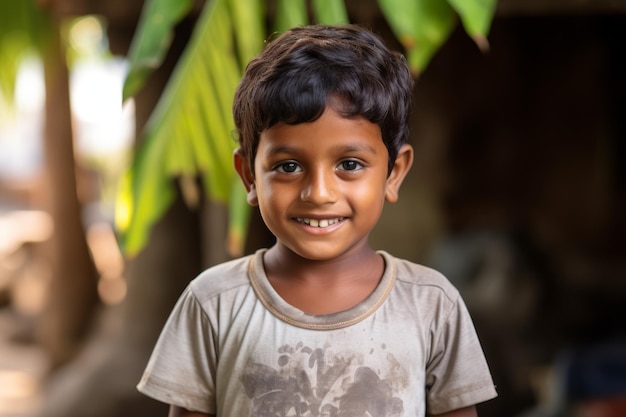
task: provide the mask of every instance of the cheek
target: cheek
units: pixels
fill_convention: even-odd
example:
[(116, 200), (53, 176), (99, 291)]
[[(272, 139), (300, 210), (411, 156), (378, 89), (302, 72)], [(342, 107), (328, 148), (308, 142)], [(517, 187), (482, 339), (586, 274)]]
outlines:
[(385, 183), (380, 184), (371, 182), (363, 182), (358, 184), (348, 184), (344, 192), (347, 199), (353, 207), (368, 215), (378, 215), (382, 209), (385, 201)]
[(260, 197), (259, 200), (259, 205), (266, 210), (273, 210), (282, 208), (288, 198), (288, 191), (283, 187), (277, 187), (276, 184), (271, 185), (267, 182), (259, 182), (257, 185), (257, 192)]
[(385, 191), (387, 186), (385, 180), (380, 180), (377, 178), (371, 178), (364, 181), (359, 181), (355, 183), (347, 183), (346, 192), (364, 201), (373, 201), (384, 200)]

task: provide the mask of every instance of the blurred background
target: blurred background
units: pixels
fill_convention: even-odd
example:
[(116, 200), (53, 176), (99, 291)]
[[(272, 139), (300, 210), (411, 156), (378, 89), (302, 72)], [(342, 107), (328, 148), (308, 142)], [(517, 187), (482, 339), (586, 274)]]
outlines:
[[(481, 417), (537, 416), (626, 417), (626, 119), (626, 0), (499, 0), (488, 37), (490, 50), (483, 53), (461, 27), (457, 27), (416, 80), (411, 139), (417, 158), (397, 204), (388, 205), (372, 237), (373, 246), (441, 270), (461, 290), (473, 317), (500, 395), (479, 407)], [(128, 68), (127, 56), (142, 8), (142, 1), (45, 0), (40, 5), (59, 23), (59, 39), (50, 41), (46, 54), (29, 56), (20, 64), (13, 98), (0, 98), (0, 417), (96, 417), (168, 415), (166, 407), (138, 394), (135, 389), (162, 324), (182, 289), (201, 269), (227, 259), (226, 205), (201, 197), (199, 205), (188, 205), (180, 188), (164, 216), (159, 219), (144, 250), (128, 258), (116, 241), (115, 212), (118, 185), (131, 160), (143, 128), (191, 34), (200, 5), (176, 26), (172, 45), (163, 62), (139, 93), (122, 104), (122, 88)], [(402, 49), (375, 1), (345, 1), (350, 21), (370, 27), (395, 48)], [(244, 251), (248, 253), (273, 241), (253, 211)]]

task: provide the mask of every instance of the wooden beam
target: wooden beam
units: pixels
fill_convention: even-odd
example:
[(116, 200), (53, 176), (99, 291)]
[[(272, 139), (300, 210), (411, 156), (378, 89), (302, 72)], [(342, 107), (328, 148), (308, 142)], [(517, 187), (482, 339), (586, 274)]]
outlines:
[(626, 13), (626, 0), (499, 0), (496, 13), (499, 16), (534, 15), (593, 14), (622, 14)]

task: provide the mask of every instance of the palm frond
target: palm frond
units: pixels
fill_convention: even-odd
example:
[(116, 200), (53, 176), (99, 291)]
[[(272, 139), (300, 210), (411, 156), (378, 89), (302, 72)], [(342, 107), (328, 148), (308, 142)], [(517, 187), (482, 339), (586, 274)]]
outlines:
[(17, 2), (0, 1), (0, 91), (10, 106), (13, 102), (15, 85), (18, 71), (22, 61), (28, 53), (38, 54), (42, 49), (42, 42), (47, 38), (46, 31), (51, 29), (46, 17), (42, 10), (38, 8), (33, 0), (21, 0)]
[(467, 34), (472, 37), (482, 51), (487, 51), (489, 47), (487, 37), (497, 4), (497, 0), (447, 0), (449, 4), (453, 7), (460, 17)]
[(452, 8), (447, 2), (440, 0), (378, 0), (380, 7), (396, 36), (405, 48), (408, 62), (416, 76), (424, 70), (434, 54), (447, 39), (453, 31), (457, 18)]
[(313, 0), (312, 5), (315, 18), (315, 23), (324, 24), (345, 24), (349, 23), (349, 20), (345, 5), (344, 0)]
[(126, 77), (123, 88), (123, 100), (135, 95), (143, 86), (149, 76), (162, 62), (172, 42), (174, 26), (189, 13), (193, 5), (193, 0), (180, 0), (176, 1), (166, 0), (151, 0), (146, 3), (138, 24), (136, 35), (133, 39), (129, 54), (129, 71)]
[[(215, 0), (207, 4), (200, 17), (192, 37), (165, 90), (146, 126), (145, 134), (129, 172), (126, 187), (121, 191), (118, 210), (121, 214), (117, 223), (121, 236), (121, 244), (128, 255), (132, 256), (142, 249), (148, 240), (151, 227), (165, 212), (175, 197), (173, 177), (178, 179), (186, 202), (190, 205), (196, 204), (199, 190), (195, 189), (195, 176), (201, 176), (206, 194), (213, 200), (231, 203), (233, 212), (245, 218), (247, 206), (245, 198), (232, 203), (233, 188), (236, 184), (231, 162), (236, 143), (232, 137), (234, 126), (230, 112), (235, 89), (241, 74), (241, 66), (237, 57), (233, 34), (235, 21), (228, 2), (224, 0)], [(233, 224), (245, 225), (245, 221), (233, 219)], [(245, 235), (245, 230), (238, 230), (238, 234)], [(255, 39), (263, 39), (262, 35), (257, 34)], [(256, 15), (257, 20), (263, 15)]]

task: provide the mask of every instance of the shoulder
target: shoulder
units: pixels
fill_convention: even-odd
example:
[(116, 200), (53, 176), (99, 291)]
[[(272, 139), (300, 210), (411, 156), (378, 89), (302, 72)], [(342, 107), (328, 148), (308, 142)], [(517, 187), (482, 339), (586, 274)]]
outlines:
[(222, 263), (211, 267), (203, 271), (194, 279), (190, 283), (188, 289), (200, 303), (202, 303), (212, 298), (228, 292), (242, 288), (249, 287), (249, 278), (248, 271), (251, 258), (256, 255), (253, 254)]
[(443, 274), (436, 270), (426, 266), (404, 259), (398, 258), (384, 251), (379, 251), (384, 258), (387, 265), (395, 269), (396, 284), (408, 287), (414, 290), (424, 291), (433, 293), (443, 297), (452, 302), (456, 302), (460, 296), (459, 291)]

